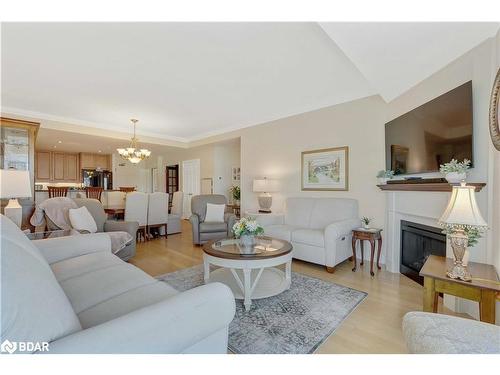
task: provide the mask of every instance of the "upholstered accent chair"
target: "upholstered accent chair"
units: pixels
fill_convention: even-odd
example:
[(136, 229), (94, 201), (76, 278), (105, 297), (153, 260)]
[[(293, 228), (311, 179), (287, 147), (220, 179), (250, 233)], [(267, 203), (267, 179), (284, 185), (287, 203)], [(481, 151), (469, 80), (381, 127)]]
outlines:
[(183, 192), (179, 191), (173, 193), (171, 212), (168, 215), (168, 219), (167, 234), (173, 234), (179, 233), (182, 231), (181, 224), (182, 217), (183, 213)]
[(192, 197), (191, 201), (191, 214), (190, 221), (192, 225), (193, 243), (200, 245), (210, 240), (232, 237), (232, 227), (236, 221), (236, 216), (232, 213), (225, 212), (224, 217), (224, 222), (205, 222), (207, 203), (216, 204), (227, 204), (227, 198), (223, 195), (200, 195)]
[(129, 233), (134, 239), (134, 240), (123, 249), (119, 251), (116, 255), (120, 257), (122, 260), (127, 261), (135, 255), (136, 251), (136, 242), (135, 240), (139, 224), (135, 221), (123, 221), (107, 220), (107, 215), (104, 210), (103, 206), (100, 201), (95, 199), (81, 198), (76, 198), (72, 200), (80, 207), (85, 206), (94, 218), (97, 226), (97, 232), (110, 232), (123, 231)]

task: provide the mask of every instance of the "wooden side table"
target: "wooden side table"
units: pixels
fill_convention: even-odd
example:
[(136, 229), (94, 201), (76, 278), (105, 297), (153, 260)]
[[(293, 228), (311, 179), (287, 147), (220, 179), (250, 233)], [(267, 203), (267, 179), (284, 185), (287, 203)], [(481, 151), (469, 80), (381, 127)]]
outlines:
[(460, 280), (448, 278), (446, 274), (447, 269), (451, 268), (453, 264), (453, 259), (431, 255), (426, 261), (419, 274), (424, 277), (424, 286), (423, 311), (437, 313), (438, 297), (439, 293), (449, 294), (458, 297), (478, 302), (481, 321), (495, 324), (495, 318), (496, 296), (500, 291), (499, 279), (495, 268), (491, 265), (472, 262), (468, 262), (468, 267), (472, 276), (472, 281), (468, 282)]
[(381, 235), (382, 229), (369, 229), (359, 228), (352, 231), (352, 242), (353, 256), (354, 266), (352, 270), (354, 273), (357, 267), (356, 252), (356, 241), (359, 240), (360, 241), (361, 255), (361, 260), (360, 265), (362, 266), (364, 263), (364, 248), (363, 241), (368, 240), (371, 246), (371, 259), (370, 272), (371, 276), (374, 276), (373, 268), (375, 249), (375, 241), (379, 242), (378, 243), (377, 269), (382, 269), (379, 265), (382, 243), (382, 237)]

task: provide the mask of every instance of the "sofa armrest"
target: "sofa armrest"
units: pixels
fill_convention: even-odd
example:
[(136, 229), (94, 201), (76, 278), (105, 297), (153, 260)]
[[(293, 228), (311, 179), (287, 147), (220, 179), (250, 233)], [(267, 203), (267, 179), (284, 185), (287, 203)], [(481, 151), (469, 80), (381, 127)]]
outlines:
[(232, 229), (237, 220), (237, 218), (235, 214), (233, 213), (225, 213), (224, 216), (224, 220), (226, 224), (227, 222), (227, 234), (229, 238), (233, 237), (233, 233)]
[(271, 225), (277, 225), (284, 224), (284, 214), (277, 214), (272, 213), (268, 214), (262, 214), (256, 215), (248, 214), (248, 217), (251, 218), (255, 219), (262, 227), (265, 227)]
[(148, 306), (102, 324), (84, 330), (57, 340), (50, 343), (50, 353), (146, 353), (150, 354), (161, 353), (180, 353), (198, 342), (223, 329), (227, 329), (235, 314), (235, 303), (233, 294), (228, 287), (220, 283), (213, 283), (192, 289), (155, 304)]
[(350, 219), (346, 220), (335, 222), (328, 225), (325, 229), (325, 241), (328, 245), (329, 242), (334, 242), (338, 239), (345, 235), (349, 235), (353, 229), (359, 228), (361, 225), (361, 221), (358, 219)]
[(31, 241), (39, 249), (49, 264), (75, 257), (96, 252), (111, 252), (111, 241), (109, 235), (102, 233), (96, 233), (92, 234), (83, 234), (71, 236)]
[(123, 221), (107, 220), (104, 224), (104, 232), (108, 232), (123, 231), (129, 233), (135, 239), (136, 235), (139, 225), (139, 223), (135, 221)]

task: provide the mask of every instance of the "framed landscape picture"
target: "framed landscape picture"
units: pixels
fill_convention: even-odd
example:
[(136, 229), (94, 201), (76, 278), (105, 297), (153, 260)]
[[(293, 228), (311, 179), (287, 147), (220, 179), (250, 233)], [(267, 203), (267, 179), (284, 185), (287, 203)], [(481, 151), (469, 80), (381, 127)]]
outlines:
[(307, 191), (319, 191), (323, 190), (340, 191), (348, 191), (348, 146), (343, 147), (306, 151), (302, 152), (302, 190)]

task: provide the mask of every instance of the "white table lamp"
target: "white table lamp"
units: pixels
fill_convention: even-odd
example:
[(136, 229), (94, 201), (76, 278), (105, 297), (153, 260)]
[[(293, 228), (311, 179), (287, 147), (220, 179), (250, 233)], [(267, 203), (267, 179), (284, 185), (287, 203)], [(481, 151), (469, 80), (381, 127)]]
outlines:
[(475, 197), (475, 191), (473, 186), (467, 186), (463, 183), (459, 186), (454, 186), (452, 192), (449, 202), (443, 214), (439, 220), (439, 224), (444, 227), (451, 230), (450, 240), (455, 259), (454, 265), (447, 273), (448, 277), (465, 281), (471, 281), (471, 276), (467, 268), (462, 262), (465, 251), (468, 245), (468, 237), (466, 233), (467, 229), (475, 228), (482, 230), (487, 230), (487, 225), (480, 212)]
[(261, 179), (257, 179), (253, 180), (253, 192), (261, 193), (258, 198), (259, 205), (260, 207), (259, 212), (264, 213), (271, 213), (272, 197), (270, 193), (278, 191), (278, 181), (265, 178)]
[(4, 209), (5, 216), (12, 220), (17, 225), (21, 228), (22, 218), (22, 208), (17, 199), (18, 198), (29, 198), (32, 196), (31, 187), (30, 175), (29, 171), (21, 170), (0, 169), (0, 199), (9, 199), (9, 203)]

